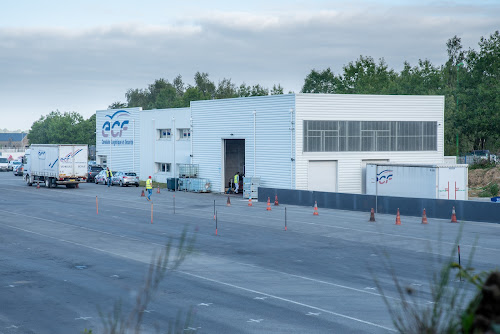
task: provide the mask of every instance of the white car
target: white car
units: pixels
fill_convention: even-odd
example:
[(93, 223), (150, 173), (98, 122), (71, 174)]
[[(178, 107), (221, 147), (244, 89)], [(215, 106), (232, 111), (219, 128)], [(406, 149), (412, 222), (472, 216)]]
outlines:
[(8, 163), (8, 169), (11, 171), (16, 170), (18, 166), (22, 165), (22, 162), (21, 161), (13, 160)]
[(1, 157), (0, 158), (0, 171), (8, 171), (9, 169), (9, 163), (7, 158)]

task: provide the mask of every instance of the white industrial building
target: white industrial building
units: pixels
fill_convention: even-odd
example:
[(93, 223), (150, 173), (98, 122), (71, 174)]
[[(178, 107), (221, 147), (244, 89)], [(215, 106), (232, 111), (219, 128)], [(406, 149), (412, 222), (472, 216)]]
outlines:
[[(199, 177), (210, 180), (212, 192), (224, 192), (236, 171), (247, 176), (260, 176), (260, 185), (266, 187), (325, 191), (349, 193), (365, 193), (364, 169), (367, 163), (432, 164), (442, 164), (444, 160), (444, 96), (436, 96), (297, 94), (212, 100), (192, 101), (189, 108), (144, 111), (139, 108), (123, 109), (130, 115), (135, 133), (130, 133), (130, 125), (120, 133), (123, 138), (134, 138), (132, 145), (115, 145), (113, 140), (111, 148), (111, 164), (113, 169), (135, 170), (143, 180), (153, 173), (155, 180), (165, 182), (165, 178), (178, 174), (178, 165), (189, 163), (199, 165)], [(105, 162), (109, 152), (109, 142), (101, 136), (106, 133), (107, 121), (117, 110), (97, 111), (97, 155), (100, 163)], [(117, 128), (118, 123), (110, 123), (111, 130)], [(118, 136), (116, 130), (112, 134)]]
[(190, 163), (191, 137), (190, 108), (143, 110), (139, 108), (127, 108), (116, 110), (101, 110), (96, 112), (96, 153), (97, 163), (106, 166), (115, 171), (136, 172), (142, 181), (151, 176), (155, 181), (164, 182), (176, 172), (176, 165)]
[(212, 191), (223, 191), (232, 175), (238, 170), (248, 176), (259, 176), (261, 186), (268, 187), (352, 193), (365, 193), (364, 169), (367, 163), (381, 162), (402, 163), (443, 163), (444, 113), (444, 96), (333, 95), (329, 94), (291, 94), (285, 95), (201, 101), (192, 101), (191, 106), (194, 133), (193, 142), (193, 163), (200, 165), (200, 176), (212, 180)]

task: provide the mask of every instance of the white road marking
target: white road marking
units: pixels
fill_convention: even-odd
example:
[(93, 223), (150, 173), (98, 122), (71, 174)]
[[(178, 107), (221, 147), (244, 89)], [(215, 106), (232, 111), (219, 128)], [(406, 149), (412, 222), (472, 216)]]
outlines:
[(9, 285), (4, 287), (13, 288), (16, 286), (12, 285)]
[(150, 313), (155, 311), (153, 310), (148, 310), (146, 309), (142, 312), (145, 313)]
[(423, 285), (419, 283), (413, 283), (410, 285), (414, 286), (418, 286), (419, 287)]
[(263, 300), (267, 299), (267, 297), (254, 297), (255, 300)]
[(8, 329), (18, 329), (19, 327), (15, 325), (11, 325), (11, 326), (5, 328)]
[(201, 327), (195, 327), (197, 328), (193, 327), (188, 327), (183, 330), (184, 331), (198, 331), (196, 330), (201, 329)]
[(85, 321), (92, 318), (93, 317), (78, 317), (80, 318), (75, 318), (75, 320), (85, 320)]
[(322, 313), (319, 312), (315, 313), (316, 312), (309, 312), (305, 315), (310, 316), (318, 316)]
[(366, 287), (363, 289), (368, 290), (376, 290), (376, 288), (374, 287)]
[[(361, 323), (394, 332), (396, 332), (395, 329), (384, 326), (378, 324), (342, 314), (296, 301), (251, 289), (243, 287), (202, 276), (179, 270), (176, 270), (176, 272), (189, 276), (198, 278), (207, 281), (230, 287), (255, 294), (268, 297), (285, 302), (319, 311), (339, 317)], [(78, 246), (113, 255), (128, 259), (134, 261), (144, 263), (134, 258), (121, 254), (79, 243), (55, 237), (17, 227), (5, 224), (1, 225), (29, 233), (45, 237), (62, 242)]]
[(201, 303), (197, 305), (200, 306), (207, 306), (207, 307), (213, 304), (214, 303)]
[(251, 319), (246, 322), (251, 322), (258, 323), (262, 322), (264, 319)]
[(113, 275), (109, 277), (113, 278), (119, 278), (119, 276), (117, 275)]

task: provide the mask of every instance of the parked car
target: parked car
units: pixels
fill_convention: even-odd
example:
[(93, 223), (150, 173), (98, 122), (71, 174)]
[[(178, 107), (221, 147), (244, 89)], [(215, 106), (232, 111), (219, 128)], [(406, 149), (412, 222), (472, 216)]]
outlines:
[(19, 164), (21, 165), (17, 165), (14, 167), (13, 174), (16, 176), (23, 176), (24, 166), (23, 164)]
[(8, 171), (9, 169), (9, 164), (8, 159), (4, 157), (0, 157), (0, 171)]
[(88, 173), (87, 182), (94, 182), (96, 175), (98, 175), (103, 169), (103, 167), (96, 165), (90, 165), (88, 168)]
[[(101, 183), (105, 185), (107, 184), (107, 180), (106, 171), (104, 168), (103, 170), (99, 172), (99, 175), (98, 173), (96, 177), (95, 175), (95, 184), (97, 184)], [(115, 175), (116, 171), (112, 171), (112, 175)]]
[(112, 185), (118, 184), (122, 187), (125, 186), (134, 185), (139, 188), (139, 178), (135, 172), (115, 172), (117, 173), (113, 173), (112, 181)]
[(17, 160), (13, 160), (8, 163), (8, 169), (11, 171), (15, 170), (20, 165), (22, 165), (22, 162)]

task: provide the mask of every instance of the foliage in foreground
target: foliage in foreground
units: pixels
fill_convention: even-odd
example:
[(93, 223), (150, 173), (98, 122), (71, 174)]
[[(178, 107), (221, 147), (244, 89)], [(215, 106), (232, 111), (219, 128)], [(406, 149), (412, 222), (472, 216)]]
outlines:
[[(404, 287), (399, 280), (393, 268), (386, 261), (385, 266), (390, 272), (398, 294), (399, 302), (392, 304), (382, 288), (379, 281), (375, 278), (378, 289), (382, 295), (397, 331), (403, 334), (452, 334), (459, 333), (470, 334), (483, 333), (500, 334), (500, 271), (484, 271), (474, 275), (474, 269), (469, 266), (472, 261), (473, 254), (469, 257), (468, 264), (464, 267), (453, 261), (457, 254), (455, 245), (451, 254), (439, 272), (434, 275), (430, 284), (431, 304), (423, 305), (418, 299), (420, 293), (411, 287)], [(462, 284), (471, 284), (476, 287), (477, 293), (467, 306), (466, 302), (467, 296)]]
[[(135, 304), (132, 310), (126, 314), (123, 312), (121, 300), (116, 301), (113, 307), (112, 311), (106, 313), (99, 309), (99, 313), (104, 327), (104, 334), (126, 334), (133, 333), (137, 334), (141, 333), (145, 313), (149, 304), (153, 301), (162, 281), (171, 273), (177, 269), (192, 251), (194, 246), (195, 236), (188, 238), (185, 229), (180, 238), (174, 255), (172, 249), (172, 240), (170, 240), (160, 254), (153, 254), (149, 268), (143, 285), (137, 295)], [(184, 329), (188, 327), (192, 319), (192, 313), (190, 310), (186, 315), (179, 311), (175, 323), (170, 323), (166, 333), (185, 333)], [(156, 328), (157, 332), (160, 332), (160, 328)], [(85, 333), (92, 333), (92, 330)]]

